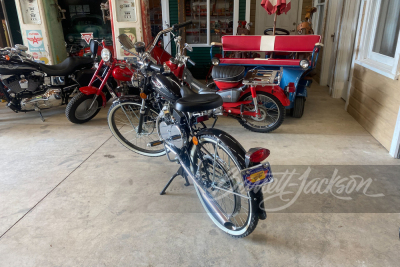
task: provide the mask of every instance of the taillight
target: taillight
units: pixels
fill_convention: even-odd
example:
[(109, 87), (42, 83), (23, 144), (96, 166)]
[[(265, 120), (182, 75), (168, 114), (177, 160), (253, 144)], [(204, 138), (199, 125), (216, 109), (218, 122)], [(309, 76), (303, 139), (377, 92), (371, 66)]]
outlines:
[(259, 163), (263, 161), (270, 156), (270, 152), (268, 149), (257, 147), (259, 148), (253, 148), (249, 150), (246, 154), (246, 166), (247, 168), (250, 162), (255, 163)]

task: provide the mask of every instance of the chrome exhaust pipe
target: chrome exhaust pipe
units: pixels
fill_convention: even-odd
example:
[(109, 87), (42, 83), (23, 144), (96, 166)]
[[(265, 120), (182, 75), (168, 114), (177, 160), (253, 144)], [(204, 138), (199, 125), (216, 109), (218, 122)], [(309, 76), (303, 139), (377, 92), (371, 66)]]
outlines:
[(176, 155), (180, 164), (186, 173), (192, 181), (192, 183), (196, 185), (202, 195), (206, 205), (209, 207), (213, 214), (216, 219), (229, 230), (236, 230), (235, 226), (230, 220), (226, 213), (222, 210), (220, 206), (214, 199), (209, 197), (208, 192), (204, 189), (202, 184), (197, 180), (193, 174), (185, 164), (179, 155), (177, 151), (168, 144), (165, 144), (166, 149), (167, 149)]

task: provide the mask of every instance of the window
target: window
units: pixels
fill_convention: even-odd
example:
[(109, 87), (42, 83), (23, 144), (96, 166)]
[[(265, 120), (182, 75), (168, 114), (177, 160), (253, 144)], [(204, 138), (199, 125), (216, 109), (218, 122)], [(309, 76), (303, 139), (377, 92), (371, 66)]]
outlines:
[(192, 20), (194, 23), (186, 28), (186, 40), (189, 44), (201, 46), (207, 46), (211, 44), (211, 42), (221, 42), (221, 37), (225, 35), (231, 35), (236, 34), (234, 30), (238, 23), (233, 23), (238, 20), (237, 15), (234, 11), (236, 6), (238, 9), (238, 0), (185, 0), (185, 8), (186, 20)]
[(400, 49), (399, 48), (400, 16), (400, 1), (396, 0), (366, 0), (366, 6), (362, 31), (359, 54), (357, 58), (356, 63), (372, 70), (392, 79), (398, 79), (398, 65)]

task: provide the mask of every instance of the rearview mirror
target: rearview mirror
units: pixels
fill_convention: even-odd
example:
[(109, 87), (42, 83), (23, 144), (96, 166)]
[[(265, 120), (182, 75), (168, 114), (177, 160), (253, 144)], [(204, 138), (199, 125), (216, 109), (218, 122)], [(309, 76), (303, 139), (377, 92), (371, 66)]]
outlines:
[(134, 48), (134, 45), (130, 38), (125, 34), (122, 34), (118, 36), (118, 39), (122, 46), (127, 49), (130, 50)]
[(189, 51), (189, 52), (193, 52), (193, 49), (189, 44), (185, 43), (184, 48), (185, 49)]

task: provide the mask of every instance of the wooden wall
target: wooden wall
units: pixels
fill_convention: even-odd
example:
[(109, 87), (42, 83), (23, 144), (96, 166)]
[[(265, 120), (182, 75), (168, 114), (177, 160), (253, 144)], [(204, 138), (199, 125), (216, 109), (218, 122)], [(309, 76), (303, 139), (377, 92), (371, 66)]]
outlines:
[(356, 64), (353, 75), (349, 100), (348, 112), (375, 138), (388, 150), (390, 150), (392, 140), (400, 104), (400, 81), (387, 78), (373, 71)]
[[(364, 128), (388, 150), (390, 150), (400, 105), (400, 80), (393, 80), (357, 64), (355, 64), (350, 93), (348, 111)], [(363, 8), (362, 21), (364, 20), (365, 14), (365, 5)], [(357, 45), (356, 54), (359, 51), (360, 41)]]

